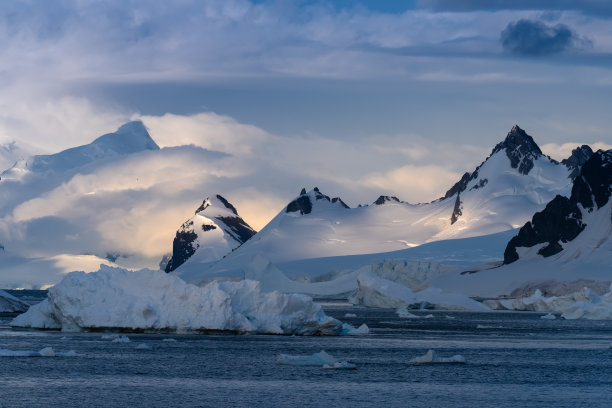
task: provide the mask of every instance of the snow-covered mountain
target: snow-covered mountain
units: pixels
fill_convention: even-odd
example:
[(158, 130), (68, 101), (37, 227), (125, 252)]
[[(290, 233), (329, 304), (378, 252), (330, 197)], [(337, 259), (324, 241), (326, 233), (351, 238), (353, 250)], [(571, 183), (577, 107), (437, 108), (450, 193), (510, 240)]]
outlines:
[(544, 155), (533, 139), (518, 126), (514, 126), (503, 141), (496, 145), (487, 159), (471, 173), (467, 173), (439, 199), (431, 203), (419, 204), (406, 203), (395, 197), (381, 196), (371, 205), (350, 208), (339, 198), (331, 198), (316, 188), (308, 192), (304, 190), (252, 239), (214, 265), (196, 270), (187, 263), (177, 271), (190, 279), (208, 276), (240, 276), (244, 268), (257, 253), (276, 263), (307, 259), (394, 251), (432, 241), (480, 236), (518, 228), (557, 195), (569, 195), (572, 183), (571, 174), (589, 152), (583, 148), (565, 163), (560, 163)]
[(186, 221), (178, 230), (174, 239), (172, 256), (165, 267), (165, 272), (171, 272), (187, 261), (195, 264), (206, 263), (218, 260), (245, 242), (256, 233), (239, 215), (235, 207), (219, 194), (205, 200), (195, 212), (195, 216)]
[(192, 202), (200, 198), (203, 186), (213, 188), (226, 169), (231, 168), (230, 155), (193, 146), (158, 147), (141, 121), (126, 123), (116, 131), (97, 138), (92, 143), (62, 151), (53, 155), (19, 156), (0, 175), (0, 245), (4, 247), (0, 252), (0, 287), (13, 288), (17, 287), (38, 288), (58, 282), (65, 273), (75, 270), (93, 271), (99, 269), (100, 264), (116, 264), (129, 268), (155, 267), (167, 249), (168, 244)]
[(31, 156), (31, 151), (35, 149), (29, 147), (25, 147), (21, 144), (19, 144), (15, 141), (3, 144), (0, 144), (0, 171), (3, 171), (15, 165), (19, 162), (30, 156)]

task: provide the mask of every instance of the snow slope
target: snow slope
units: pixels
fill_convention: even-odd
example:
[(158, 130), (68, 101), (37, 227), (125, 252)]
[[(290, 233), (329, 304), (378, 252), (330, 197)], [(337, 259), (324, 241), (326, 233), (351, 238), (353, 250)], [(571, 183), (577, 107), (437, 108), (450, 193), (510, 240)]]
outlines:
[[(612, 252), (612, 201), (610, 197), (612, 193), (612, 151), (598, 151), (584, 164), (573, 184), (570, 198), (559, 196), (549, 202), (543, 211), (536, 213), (531, 220), (524, 225), (516, 236), (510, 240), (505, 250), (505, 264), (500, 267), (468, 275), (448, 277), (433, 283), (453, 288), (469, 295), (486, 296), (508, 295), (523, 287), (528, 288), (532, 293), (537, 289), (544, 290), (560, 282), (569, 283), (579, 280), (592, 281), (592, 285), (599, 286), (597, 282), (607, 286), (612, 278), (611, 256)], [(570, 289), (576, 285), (565, 285)]]
[(13, 320), (11, 324), (16, 327), (59, 329), (66, 331), (92, 330), (106, 328), (130, 330), (213, 331), (230, 331), (278, 334), (321, 335), (339, 335), (342, 330), (342, 323), (326, 315), (318, 304), (314, 303), (310, 297), (303, 295), (288, 295), (277, 293), (260, 293), (258, 282), (246, 280), (239, 282), (215, 282), (202, 287), (188, 284), (176, 277), (161, 271), (142, 270), (133, 272), (122, 269), (102, 266), (99, 271), (89, 274), (75, 272), (67, 275), (60, 283), (49, 289), (48, 298)]
[(219, 194), (205, 200), (195, 212), (194, 216), (183, 224), (177, 232), (173, 244), (173, 254), (166, 267), (166, 272), (171, 272), (188, 260), (194, 264), (211, 262), (218, 260), (245, 242), (256, 233), (239, 215), (235, 207)]
[(248, 264), (255, 255), (260, 254), (275, 264), (316, 258), (388, 252), (439, 240), (480, 236), (518, 228), (557, 194), (568, 195), (571, 187), (570, 168), (543, 155), (531, 137), (516, 125), (493, 150), (491, 155), (472, 173), (468, 173), (440, 199), (427, 204), (408, 204), (394, 197), (381, 196), (372, 205), (349, 208), (338, 198), (330, 198), (316, 188), (308, 192), (304, 190), (264, 228), (250, 240), (220, 261), (207, 267), (187, 262), (176, 271), (192, 280), (231, 275)]

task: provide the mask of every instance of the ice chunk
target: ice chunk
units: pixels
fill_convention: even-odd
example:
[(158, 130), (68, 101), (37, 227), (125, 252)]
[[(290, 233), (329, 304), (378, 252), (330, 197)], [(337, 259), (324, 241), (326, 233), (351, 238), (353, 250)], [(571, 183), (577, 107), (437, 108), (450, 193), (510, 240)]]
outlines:
[(166, 342), (176, 342), (177, 340), (173, 338), (165, 338), (161, 341)]
[(120, 336), (115, 338), (111, 341), (114, 343), (129, 343), (132, 341), (126, 336)]
[(42, 349), (39, 352), (40, 355), (46, 357), (55, 357), (55, 353), (51, 347), (46, 347)]
[(410, 312), (407, 309), (403, 308), (396, 311), (397, 315), (401, 318), (414, 319), (430, 319), (434, 318), (434, 315), (430, 314), (423, 316), (416, 315)]
[(101, 338), (103, 340), (113, 340), (120, 336), (117, 334), (104, 334), (106, 335), (102, 335)]
[(145, 343), (141, 343), (136, 346), (137, 351), (138, 350), (152, 350), (153, 348), (149, 345)]
[(356, 365), (345, 361), (341, 361), (343, 362), (337, 362), (333, 364), (324, 364), (323, 367), (325, 369), (345, 369), (343, 370), (352, 369), (356, 369), (357, 367)]
[(301, 366), (314, 366), (333, 365), (337, 363), (337, 361), (334, 357), (322, 350), (318, 353), (315, 353), (311, 355), (294, 355), (282, 354), (278, 355), (276, 360), (278, 364)]
[(548, 314), (540, 316), (540, 319), (549, 320), (555, 320), (556, 318), (555, 314), (549, 313)]
[(80, 272), (70, 273), (58, 284), (49, 289), (48, 298), (13, 320), (10, 325), (18, 327), (53, 328), (69, 331), (106, 328), (120, 328), (125, 330), (228, 331), (280, 334), (315, 335), (337, 335), (341, 333), (343, 323), (326, 315), (318, 304), (314, 303), (309, 296), (296, 294), (284, 294), (277, 292), (261, 293), (258, 282), (247, 280), (235, 282), (212, 282), (202, 287), (189, 284), (177, 277), (160, 271), (142, 270), (134, 272), (102, 265), (98, 272), (87, 274)]
[(353, 313), (346, 313), (344, 317), (348, 318), (352, 318), (357, 317), (357, 315)]
[(428, 288), (419, 292), (414, 292), (409, 288), (398, 283), (384, 279), (374, 275), (370, 272), (364, 271), (358, 275), (358, 290), (355, 296), (350, 299), (354, 303), (370, 307), (389, 308), (404, 308), (408, 307), (421, 308), (422, 305), (429, 305), (432, 309), (449, 310), (478, 310), (487, 311), (491, 309), (480, 303), (464, 295), (452, 293), (444, 293), (441, 289), (435, 288)]
[(453, 363), (460, 364), (465, 364), (466, 362), (465, 358), (461, 355), (455, 355), (451, 357), (447, 358), (439, 357), (435, 351), (430, 349), (425, 355), (413, 358), (410, 363), (419, 364), (434, 364), (438, 363), (447, 364)]
[(343, 324), (342, 334), (347, 335), (365, 335), (369, 334), (369, 328), (364, 322), (360, 327), (356, 328), (351, 325), (344, 323), (346, 324)]

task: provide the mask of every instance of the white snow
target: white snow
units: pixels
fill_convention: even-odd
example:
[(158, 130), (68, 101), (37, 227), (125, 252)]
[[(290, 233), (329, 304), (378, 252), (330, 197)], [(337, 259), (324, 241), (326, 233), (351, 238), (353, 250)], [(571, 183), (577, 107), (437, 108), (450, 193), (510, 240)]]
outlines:
[(455, 355), (451, 357), (446, 358), (438, 356), (437, 352), (430, 349), (425, 355), (413, 358), (410, 363), (419, 364), (434, 364), (438, 363), (445, 364), (453, 363), (460, 364), (465, 364), (466, 362), (465, 357), (461, 355)]
[(355, 369), (357, 365), (344, 361), (340, 361), (324, 351), (320, 351), (319, 353), (315, 353), (311, 355), (294, 355), (282, 354), (278, 355), (276, 360), (278, 364), (298, 366), (318, 366), (327, 369)]
[(310, 335), (316, 334), (331, 335), (341, 334), (342, 323), (326, 315), (318, 304), (314, 303), (310, 297), (297, 294), (288, 295), (277, 292), (261, 293), (258, 282), (247, 280), (236, 282), (214, 282), (202, 287), (189, 284), (174, 276), (158, 271), (142, 270), (133, 272), (124, 269), (102, 266), (100, 271), (88, 274), (76, 272), (67, 275), (60, 283), (49, 289), (48, 298), (13, 320), (10, 324), (17, 327), (53, 328), (69, 331), (106, 328), (118, 328), (132, 330), (173, 330), (180, 331), (203, 330)]
[(426, 307), (441, 310), (478, 310), (485, 311), (491, 310), (482, 304), (463, 295), (455, 293), (444, 293), (441, 289), (433, 288), (428, 288), (418, 292), (413, 292), (407, 287), (391, 281), (374, 276), (372, 273), (364, 272), (359, 275), (358, 280), (359, 289), (351, 301), (356, 304), (372, 307), (400, 309), (408, 307), (415, 308), (421, 308)]

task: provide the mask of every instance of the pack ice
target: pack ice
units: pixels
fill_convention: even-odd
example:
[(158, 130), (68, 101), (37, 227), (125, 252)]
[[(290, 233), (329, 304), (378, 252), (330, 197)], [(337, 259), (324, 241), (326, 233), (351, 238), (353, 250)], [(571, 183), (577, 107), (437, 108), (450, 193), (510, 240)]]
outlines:
[(189, 284), (178, 278), (160, 271), (142, 270), (136, 272), (101, 265), (100, 271), (92, 273), (74, 272), (67, 275), (60, 283), (49, 289), (48, 299), (34, 306), (11, 322), (11, 326), (20, 327), (58, 329), (65, 331), (75, 331), (111, 328), (126, 330), (223, 331), (277, 334), (317, 335), (339, 335), (342, 330), (342, 323), (326, 315), (318, 304), (314, 303), (309, 296), (297, 294), (261, 293), (258, 282), (249, 280), (220, 282), (216, 281), (201, 287)]

